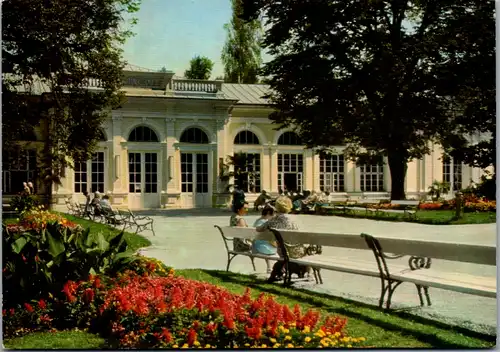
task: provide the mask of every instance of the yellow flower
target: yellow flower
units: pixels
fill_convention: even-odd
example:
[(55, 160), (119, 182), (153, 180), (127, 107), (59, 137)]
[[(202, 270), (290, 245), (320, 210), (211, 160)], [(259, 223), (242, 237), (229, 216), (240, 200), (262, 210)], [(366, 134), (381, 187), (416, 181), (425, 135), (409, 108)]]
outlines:
[(248, 343), (247, 343), (243, 346), (248, 347), (251, 345)]
[(348, 348), (352, 348), (352, 345), (348, 344), (350, 345), (347, 345)]
[(186, 342), (181, 348), (186, 349), (184, 348), (189, 348), (188, 344)]
[(178, 347), (177, 343), (176, 345), (175, 343), (172, 347), (172, 348), (177, 349)]
[[(267, 345), (266, 344), (262, 344), (261, 347), (263, 348), (267, 348)], [(235, 348), (237, 348), (236, 345)]]
[(285, 335), (285, 340), (292, 340), (292, 337), (288, 335), (286, 337)]
[(309, 333), (310, 331), (310, 327), (306, 325), (307, 326), (304, 326), (303, 332), (305, 333)]
[(340, 335), (339, 331), (338, 333), (337, 331), (334, 335), (335, 337), (339, 337)]
[(307, 343), (311, 341), (311, 339), (308, 335), (307, 337), (305, 337), (304, 341)]
[(196, 346), (200, 346), (200, 342), (198, 341), (194, 341), (193, 345), (194, 344)]
[(206, 344), (205, 348), (209, 348), (212, 346), (210, 344)]
[(272, 343), (276, 343), (277, 342), (275, 338), (271, 338), (268, 340)]
[(293, 321), (290, 325), (290, 326), (295, 327), (296, 327), (296, 323), (294, 322)]
[(359, 339), (358, 337), (359, 341), (364, 341), (367, 339), (364, 337), (360, 337)]
[(278, 343), (277, 343), (273, 345), (273, 348), (279, 348), (281, 345)]
[(288, 345), (287, 343), (287, 348), (292, 348), (295, 346), (293, 344), (289, 343)]

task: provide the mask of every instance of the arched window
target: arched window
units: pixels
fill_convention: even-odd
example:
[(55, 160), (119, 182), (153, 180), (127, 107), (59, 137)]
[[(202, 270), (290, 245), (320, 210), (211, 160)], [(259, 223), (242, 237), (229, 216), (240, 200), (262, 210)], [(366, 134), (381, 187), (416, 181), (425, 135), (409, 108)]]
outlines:
[(285, 132), (279, 137), (277, 145), (285, 145), (300, 146), (303, 144), (302, 143), (298, 135), (294, 132)]
[(151, 128), (144, 126), (139, 126), (132, 130), (132, 131), (129, 136), (128, 141), (131, 142), (159, 142), (158, 136), (156, 134)]
[(234, 144), (244, 144), (259, 145), (260, 143), (259, 139), (258, 138), (253, 132), (246, 130), (239, 132), (236, 136), (234, 140)]
[(183, 131), (183, 132), (180, 138), (180, 142), (184, 143), (203, 144), (208, 144), (209, 140), (207, 135), (204, 131), (199, 128), (193, 127), (194, 128), (189, 128)]

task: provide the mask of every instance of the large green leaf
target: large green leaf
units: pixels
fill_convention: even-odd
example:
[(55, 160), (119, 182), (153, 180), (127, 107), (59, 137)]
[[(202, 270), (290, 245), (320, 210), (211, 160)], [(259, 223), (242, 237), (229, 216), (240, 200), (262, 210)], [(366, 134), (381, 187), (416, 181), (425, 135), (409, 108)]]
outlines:
[(56, 238), (49, 232), (46, 233), (47, 237), (49, 246), (48, 252), (54, 257), (58, 257), (57, 256), (65, 251), (65, 247), (63, 242), (58, 238)]
[(11, 244), (13, 252), (19, 254), (22, 250), (28, 241), (27, 240), (24, 236), (19, 238)]
[(103, 234), (99, 232), (96, 237), (96, 241), (97, 247), (100, 251), (104, 252), (108, 250), (109, 246), (109, 244), (105, 239)]

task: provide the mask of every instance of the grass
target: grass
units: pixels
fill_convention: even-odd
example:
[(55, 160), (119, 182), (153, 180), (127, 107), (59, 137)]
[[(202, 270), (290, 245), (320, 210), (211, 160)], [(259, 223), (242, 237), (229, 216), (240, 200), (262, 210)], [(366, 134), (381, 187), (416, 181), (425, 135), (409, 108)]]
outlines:
[(20, 349), (24, 350), (33, 349), (41, 349), (45, 350), (52, 349), (101, 349), (107, 346), (106, 340), (96, 335), (82, 331), (60, 331), (56, 332), (47, 332), (33, 333), (25, 336), (4, 340), (4, 347), (8, 349)]
[(327, 214), (346, 217), (370, 219), (375, 220), (387, 221), (410, 222), (426, 224), (441, 225), (479, 224), (488, 223), (496, 223), (496, 212), (484, 212), (464, 213), (462, 219), (455, 219), (455, 210), (419, 210), (416, 214), (416, 218), (411, 218), (404, 214), (400, 213), (368, 212), (368, 213), (362, 210), (352, 210), (346, 213), (341, 210), (329, 210)]
[[(490, 348), (495, 346), (496, 337), (478, 333), (459, 327), (454, 327), (438, 322), (413, 315), (404, 311), (385, 311), (377, 307), (346, 299), (295, 288), (285, 288), (279, 285), (268, 284), (252, 276), (222, 271), (188, 269), (177, 271), (177, 275), (222, 286), (235, 293), (243, 293), (246, 287), (251, 287), (254, 298), (262, 292), (274, 295), (277, 301), (291, 306), (298, 304), (304, 309), (311, 308), (319, 311), (323, 314), (339, 315), (348, 318), (347, 331), (353, 337), (366, 337), (369, 346), (379, 348), (442, 348), (446, 349), (469, 348)], [(14, 338), (4, 342), (7, 348), (15, 349), (46, 348), (44, 349), (63, 348), (69, 349), (77, 346), (81, 348), (94, 349), (109, 348), (113, 346), (97, 336), (80, 331), (81, 332), (63, 332), (31, 334), (22, 338)]]

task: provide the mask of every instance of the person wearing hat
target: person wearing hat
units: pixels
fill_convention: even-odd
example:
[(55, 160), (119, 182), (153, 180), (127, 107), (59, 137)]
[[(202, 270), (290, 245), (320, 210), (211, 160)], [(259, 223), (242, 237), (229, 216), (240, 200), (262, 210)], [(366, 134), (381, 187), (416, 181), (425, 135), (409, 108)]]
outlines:
[[(263, 232), (271, 228), (279, 230), (298, 230), (298, 226), (288, 215), (291, 211), (293, 207), (292, 201), (289, 197), (282, 195), (276, 199), (274, 207), (276, 211), (276, 215), (255, 229), (259, 232)], [(305, 255), (305, 245), (292, 245), (285, 243), (290, 258), (299, 258)], [(284, 262), (278, 260), (274, 265), (271, 275), (268, 280), (268, 282), (273, 282), (282, 274)], [(278, 247), (277, 254), (281, 257), (282, 255), (280, 249)]]

